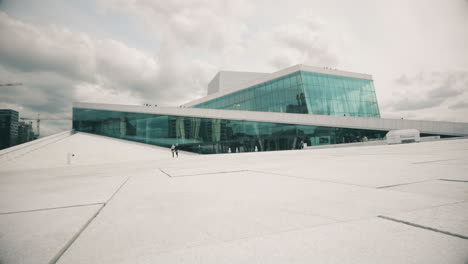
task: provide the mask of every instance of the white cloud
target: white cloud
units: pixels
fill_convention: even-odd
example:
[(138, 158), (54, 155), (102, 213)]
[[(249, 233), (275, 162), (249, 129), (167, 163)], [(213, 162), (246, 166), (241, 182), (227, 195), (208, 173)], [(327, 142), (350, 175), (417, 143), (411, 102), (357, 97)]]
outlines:
[(219, 1), (192, 0), (186, 1), (118, 1), (100, 0), (98, 5), (103, 12), (107, 9), (118, 9), (136, 17), (141, 23), (148, 33), (158, 38), (160, 45), (156, 55), (159, 66), (158, 76), (152, 83), (154, 87), (161, 87), (162, 103), (168, 105), (178, 105), (206, 94), (206, 85), (218, 70), (212, 59), (241, 46), (243, 34), (247, 32), (247, 26), (240, 21), (249, 13), (250, 4), (246, 1), (231, 0)]
[(338, 63), (338, 58), (329, 51), (330, 45), (330, 40), (326, 38), (323, 32), (324, 24), (317, 18), (310, 16), (303, 16), (293, 20), (287, 24), (282, 24), (268, 32), (259, 35), (258, 39), (252, 43), (269, 63), (274, 68), (279, 69), (297, 64), (301, 64), (321, 66), (336, 66)]
[[(466, 30), (468, 5), (463, 1), (416, 0), (412, 1), (399, 0), (387, 2), (367, 0), (345, 1), (293, 0), (286, 2), (231, 0), (210, 1), (205, 0), (166, 1), (162, 0), (97, 0), (99, 14), (115, 9), (140, 24), (143, 32), (157, 39), (158, 46), (151, 50), (142, 51), (117, 40), (126, 38), (96, 38), (65, 25), (35, 24), (22, 21), (0, 12), (0, 77), (4, 80), (26, 83), (22, 88), (1, 90), (0, 106), (15, 105), (24, 107), (23, 111), (29, 113), (41, 112), (58, 113), (70, 111), (72, 101), (155, 103), (159, 105), (178, 105), (205, 95), (207, 84), (218, 70), (275, 71), (288, 66), (301, 63), (316, 66), (329, 66), (351, 71), (370, 73), (374, 76), (377, 94), (384, 117), (412, 117), (418, 119), (468, 120), (464, 106), (468, 99), (464, 79), (458, 75), (468, 68), (468, 55), (465, 51), (468, 41)], [(449, 81), (453, 77), (457, 81)]]
[(43, 71), (59, 72), (68, 78), (75, 79), (92, 81), (94, 79), (93, 70), (95, 68), (93, 47), (91, 39), (85, 34), (73, 32), (64, 27), (54, 25), (42, 26), (25, 23), (14, 19), (0, 11), (0, 30), (2, 33), (2, 38), (0, 38), (0, 55), (2, 59), (2, 64), (9, 67), (26, 72)]
[(108, 89), (96, 84), (86, 83), (80, 83), (75, 86), (73, 98), (79, 102), (100, 103), (117, 104), (133, 104), (138, 105), (143, 104), (143, 99), (133, 97), (129, 91), (121, 91), (113, 89)]
[(136, 49), (128, 47), (123, 43), (110, 39), (94, 39), (84, 33), (75, 32), (63, 26), (30, 24), (15, 19), (0, 11), (0, 29), (2, 33), (0, 40), (0, 76), (2, 80), (11, 80), (24, 83), (23, 87), (3, 87), (0, 99), (0, 107), (9, 107), (13, 104), (24, 106), (23, 114), (28, 115), (39, 113), (52, 113), (59, 115), (71, 112), (71, 102), (80, 100), (85, 98), (96, 102), (97, 98), (102, 99), (107, 98), (107, 103), (111, 99), (117, 99), (121, 102), (141, 102), (142, 98), (164, 100), (165, 92), (163, 88), (156, 85), (160, 74), (159, 66), (155, 57)]
[(468, 109), (468, 100), (464, 101), (459, 101), (454, 103), (449, 106), (449, 109)]
[(251, 5), (249, 1), (241, 0), (223, 0), (219, 1), (199, 0), (172, 1), (158, 0), (144, 0), (130, 1), (120, 0), (116, 1), (112, 0), (98, 0), (99, 5), (101, 10), (109, 9), (118, 9), (130, 12), (136, 16), (146, 27), (148, 31), (152, 32), (163, 42), (180, 47), (196, 47), (211, 50), (220, 50), (237, 43), (241, 40), (241, 36), (247, 29), (245, 24), (241, 22), (244, 17), (250, 13)]
[(394, 92), (392, 96), (382, 107), (383, 111), (391, 117), (398, 116), (411, 117), (415, 119), (461, 121), (466, 120), (466, 101), (468, 101), (468, 71), (457, 71), (455, 72), (423, 72), (413, 75), (403, 75), (395, 79), (394, 86)]

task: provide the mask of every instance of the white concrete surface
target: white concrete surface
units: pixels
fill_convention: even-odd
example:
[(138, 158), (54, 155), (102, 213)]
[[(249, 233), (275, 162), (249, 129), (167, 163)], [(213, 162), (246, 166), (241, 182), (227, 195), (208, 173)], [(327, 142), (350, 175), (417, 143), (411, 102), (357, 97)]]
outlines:
[(36, 172), (32, 170), (18, 172), (2, 172), (0, 179), (0, 213), (5, 213), (22, 211), (37, 210), (47, 208), (54, 208), (75, 205), (105, 203), (122, 183), (127, 179), (129, 172), (115, 171), (107, 171), (95, 172), (100, 170), (96, 167), (96, 171), (85, 171), (79, 172), (55, 170), (43, 170)]
[(436, 180), (430, 180), (411, 184), (399, 185), (392, 187), (390, 187), (386, 190), (393, 190), (401, 192), (406, 192), (426, 195), (438, 197), (443, 197), (453, 199), (462, 200), (466, 198), (468, 194), (468, 182), (464, 184), (461, 182), (456, 181)]
[(0, 150), (0, 166), (1, 166), (8, 161), (35, 150), (54, 142), (58, 141), (67, 137), (71, 135), (73, 131), (66, 131), (49, 136), (31, 141), (24, 143), (8, 148)]
[(468, 202), (462, 202), (443, 206), (438, 206), (410, 212), (400, 213), (385, 215), (395, 219), (417, 224), (423, 226), (464, 236), (468, 239)]
[(221, 243), (185, 248), (175, 251), (166, 252), (158, 255), (150, 254), (139, 255), (135, 259), (135, 263), (238, 263), (376, 263), (465, 263), (468, 256), (466, 249), (468, 245), (467, 241), (383, 220), (373, 218), (355, 222), (347, 222), (287, 232), (280, 232), (270, 236), (261, 236), (248, 239), (242, 239)]
[(165, 148), (116, 139), (83, 133), (79, 133), (64, 140), (58, 144), (51, 144), (44, 148), (37, 149), (25, 155), (16, 158), (12, 161), (3, 165), (2, 169), (15, 169), (19, 168), (23, 169), (60, 167), (67, 166), (67, 154), (71, 153), (75, 154), (71, 161), (71, 166), (80, 165), (86, 165), (125, 162), (159, 159), (166, 156), (170, 151)]
[(0, 214), (0, 263), (17, 263), (28, 264), (47, 263), (56, 256), (69, 241), (99, 209), (101, 205), (86, 206), (29, 212), (9, 214)]
[[(5, 239), (14, 242), (0, 250), (0, 263), (32, 263), (25, 260), (37, 259), (36, 263), (48, 263), (57, 255), (59, 263), (336, 263), (465, 263), (468, 259), (467, 219), (468, 215), (468, 139), (388, 146), (368, 146), (328, 149), (209, 155), (191, 155), (182, 152), (178, 159), (172, 158), (170, 150), (93, 135), (78, 133), (8, 162), (0, 171), (0, 235), (0, 243), (5, 244)], [(71, 166), (65, 164), (63, 154), (69, 151), (80, 154)], [(45, 243), (52, 246), (37, 245), (45, 234), (52, 234)], [(103, 206), (95, 218), (96, 208)]]

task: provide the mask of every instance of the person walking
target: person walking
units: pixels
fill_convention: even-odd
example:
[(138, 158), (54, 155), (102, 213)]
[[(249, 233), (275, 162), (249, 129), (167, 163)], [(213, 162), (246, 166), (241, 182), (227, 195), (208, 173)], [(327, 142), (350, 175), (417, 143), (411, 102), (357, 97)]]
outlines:
[(179, 147), (177, 143), (175, 146), (175, 152), (177, 159), (178, 157), (178, 155)]
[(175, 145), (173, 144), (170, 149), (171, 149), (172, 155), (173, 159), (174, 157), (175, 149), (176, 149)]

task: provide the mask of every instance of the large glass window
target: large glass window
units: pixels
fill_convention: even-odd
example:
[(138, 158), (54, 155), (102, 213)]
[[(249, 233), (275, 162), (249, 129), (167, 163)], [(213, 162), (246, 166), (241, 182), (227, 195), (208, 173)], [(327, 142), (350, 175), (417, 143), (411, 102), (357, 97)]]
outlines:
[(222, 153), (239, 151), (240, 152), (260, 151), (286, 150), (299, 148), (301, 141), (311, 145), (337, 144), (342, 143), (359, 142), (365, 137), (369, 140), (383, 138), (387, 131), (361, 130), (355, 129), (287, 124), (233, 120), (161, 115), (73, 108), (73, 127), (76, 131), (85, 132), (133, 141), (167, 147), (177, 143), (184, 150), (206, 154), (215, 153)]
[(234, 93), (206, 102), (193, 106), (197, 108), (228, 109), (254, 111), (280, 112), (343, 116), (380, 117), (379, 111), (372, 80), (366, 80), (315, 73), (307, 72), (297, 72), (260, 84), (256, 85)]

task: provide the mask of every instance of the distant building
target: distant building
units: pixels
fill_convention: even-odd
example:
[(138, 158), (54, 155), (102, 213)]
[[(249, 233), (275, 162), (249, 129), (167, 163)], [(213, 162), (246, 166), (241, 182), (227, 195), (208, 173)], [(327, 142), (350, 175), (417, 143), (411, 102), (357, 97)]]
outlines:
[(19, 121), (19, 114), (17, 111), (9, 109), (0, 109), (0, 149), (4, 149), (36, 139), (36, 137), (33, 131), (32, 124)]
[(30, 123), (23, 122), (19, 122), (18, 129), (18, 144), (20, 144), (28, 142), (33, 140), (37, 138), (36, 137), (33, 131), (32, 124)]
[(18, 118), (18, 112), (14, 110), (8, 109), (0, 109), (0, 149), (7, 148), (18, 144), (18, 127), (19, 123)]

